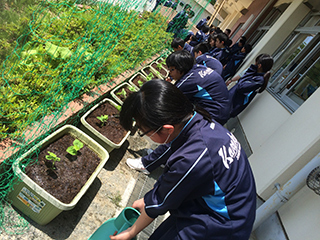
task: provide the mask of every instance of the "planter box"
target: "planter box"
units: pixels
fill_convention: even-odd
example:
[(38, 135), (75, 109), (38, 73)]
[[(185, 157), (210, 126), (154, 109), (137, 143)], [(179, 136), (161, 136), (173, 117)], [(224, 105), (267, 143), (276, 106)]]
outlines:
[[(160, 73), (163, 79), (166, 79), (169, 75), (169, 70), (168, 70), (164, 60), (162, 59), (158, 59), (161, 61), (158, 61), (158, 60), (152, 63), (151, 65), (154, 69)], [(161, 64), (163, 64), (160, 69), (159, 67), (160, 66), (157, 66)]]
[[(125, 136), (118, 142), (115, 142), (109, 139), (98, 131), (97, 129), (87, 122), (87, 118), (92, 115), (89, 114), (94, 114), (97, 109), (102, 105), (106, 103), (110, 103), (114, 108), (117, 106), (121, 106), (110, 99), (106, 98), (97, 104), (93, 107), (85, 114), (80, 119), (82, 124), (81, 129), (82, 130), (95, 140), (101, 145), (109, 152), (110, 152), (114, 149), (120, 148), (129, 135), (130, 131), (126, 132)], [(104, 115), (109, 115), (106, 111)]]
[(164, 77), (156, 70), (150, 65), (149, 65), (145, 66), (145, 67), (141, 69), (142, 74), (144, 74), (147, 79), (148, 80), (152, 80), (147, 78), (150, 76), (148, 75), (152, 74), (153, 75), (152, 79), (153, 79), (157, 78), (160, 79), (164, 79)]
[[(24, 154), (13, 163), (13, 170), (15, 174), (21, 181), (17, 179), (17, 184), (14, 185), (14, 189), (8, 194), (8, 199), (12, 204), (14, 206), (40, 225), (45, 225), (55, 218), (61, 212), (73, 209), (78, 202), (88, 189), (109, 158), (108, 152), (101, 146), (86, 134), (72, 125), (66, 125), (59, 129), (34, 146), (34, 147)], [(79, 140), (97, 154), (101, 161), (87, 181), (70, 203), (64, 203), (59, 200), (50, 194), (44, 189), (41, 187), (21, 170), (19, 166), (21, 161), (33, 155), (38, 149), (40, 151), (66, 134), (70, 134), (74, 138)]]
[[(121, 105), (122, 105), (124, 100), (129, 94), (133, 92), (128, 88), (134, 88), (134, 91), (138, 91), (137, 90), (136, 86), (132, 86), (132, 85), (126, 82), (124, 82), (113, 89), (110, 93), (113, 98)], [(127, 96), (120, 95), (118, 94), (121, 89), (125, 89), (126, 95)]]
[(139, 83), (143, 82), (142, 83), (142, 84), (146, 82), (147, 82), (147, 80), (144, 74), (143, 74), (139, 72), (136, 73), (136, 74), (132, 76), (129, 80), (129, 83), (133, 86), (137, 88), (138, 91), (140, 88), (141, 87)]

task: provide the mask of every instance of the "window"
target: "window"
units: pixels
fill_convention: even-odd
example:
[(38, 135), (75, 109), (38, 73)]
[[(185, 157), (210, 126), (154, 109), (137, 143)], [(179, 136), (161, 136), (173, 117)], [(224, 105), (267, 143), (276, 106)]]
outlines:
[(275, 63), (272, 70), (274, 73), (270, 80), (268, 88), (269, 92), (273, 95), (292, 112), (293, 112), (307, 100), (317, 89), (320, 85), (320, 29), (319, 22), (320, 18), (319, 14), (312, 14), (302, 21), (304, 26), (299, 25), (299, 26), (287, 39), (274, 54)]

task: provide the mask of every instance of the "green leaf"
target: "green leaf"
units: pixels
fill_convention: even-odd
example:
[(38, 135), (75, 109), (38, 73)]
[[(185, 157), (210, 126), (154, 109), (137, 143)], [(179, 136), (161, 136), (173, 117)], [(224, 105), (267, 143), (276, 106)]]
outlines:
[(75, 146), (72, 146), (68, 147), (66, 151), (70, 154), (72, 155), (76, 155), (77, 154), (77, 150), (73, 147)]
[(83, 143), (77, 139), (75, 139), (73, 143), (74, 145), (75, 150), (78, 151), (83, 147)]

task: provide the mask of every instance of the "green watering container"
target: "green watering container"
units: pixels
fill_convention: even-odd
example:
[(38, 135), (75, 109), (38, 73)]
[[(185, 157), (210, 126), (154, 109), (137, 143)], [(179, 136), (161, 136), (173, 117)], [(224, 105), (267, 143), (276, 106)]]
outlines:
[(123, 231), (132, 226), (137, 219), (140, 215), (139, 211), (131, 207), (127, 207), (122, 210), (122, 212), (116, 218), (112, 218), (103, 223), (89, 238), (88, 240), (110, 240), (109, 236), (114, 234), (115, 230), (119, 233)]

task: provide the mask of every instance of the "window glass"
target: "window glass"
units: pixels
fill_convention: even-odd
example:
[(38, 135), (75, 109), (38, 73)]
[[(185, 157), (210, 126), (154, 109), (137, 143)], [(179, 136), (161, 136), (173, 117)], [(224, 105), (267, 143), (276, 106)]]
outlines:
[(289, 97), (298, 104), (300, 105), (312, 95), (320, 85), (320, 62), (319, 58), (320, 52), (318, 52), (316, 60), (312, 59), (311, 58), (305, 68), (309, 65), (311, 65), (309, 69), (307, 70), (305, 74), (303, 74), (303, 69), (299, 72), (296, 78), (299, 76), (302, 76), (297, 83), (296, 85), (293, 77), (292, 81), (285, 87), (289, 89), (293, 86), (291, 91), (289, 92), (288, 97)]
[(300, 106), (317, 90), (320, 85), (320, 47), (319, 14), (310, 13), (299, 25), (275, 53), (274, 58), (275, 62), (272, 70), (273, 74), (269, 82), (268, 91), (274, 96), (289, 110), (293, 112)]
[[(270, 81), (271, 82), (279, 77), (280, 73), (282, 75), (280, 81), (285, 79), (289, 74), (296, 66), (298, 61), (301, 61), (302, 56), (300, 56), (300, 59), (295, 59), (300, 52), (305, 48), (307, 44), (311, 41), (314, 36), (313, 36), (309, 34), (297, 34), (293, 40), (279, 53), (280, 57), (275, 57), (276, 61), (274, 65), (273, 70), (274, 73)], [(287, 68), (287, 67), (290, 63), (290, 67)]]

